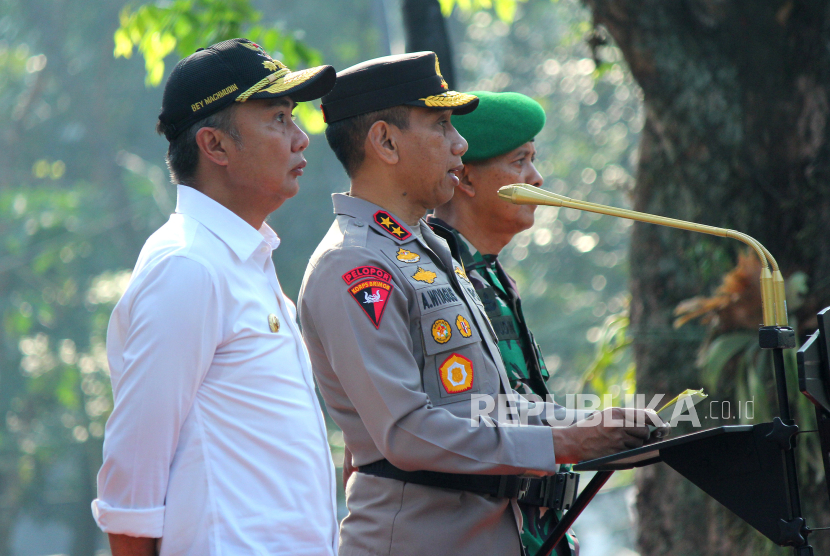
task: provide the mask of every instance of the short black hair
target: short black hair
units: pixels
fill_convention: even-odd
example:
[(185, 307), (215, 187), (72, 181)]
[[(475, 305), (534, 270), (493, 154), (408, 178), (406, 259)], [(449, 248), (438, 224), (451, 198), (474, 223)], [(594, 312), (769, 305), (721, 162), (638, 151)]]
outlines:
[[(241, 137), (235, 125), (234, 115), (237, 104), (233, 103), (227, 107), (195, 122), (170, 142), (167, 153), (166, 160), (172, 183), (194, 186), (193, 179), (196, 173), (199, 159), (199, 148), (196, 142), (196, 136), (199, 130), (204, 127), (214, 128), (228, 133), (237, 144), (241, 146)], [(156, 127), (156, 131), (163, 135), (168, 127), (159, 120)]]
[(352, 178), (360, 167), (365, 157), (364, 145), (368, 132), (374, 123), (382, 120), (403, 130), (409, 128), (411, 106), (400, 105), (381, 110), (358, 115), (331, 123), (326, 128), (326, 138), (329, 145), (343, 166), (348, 176)]

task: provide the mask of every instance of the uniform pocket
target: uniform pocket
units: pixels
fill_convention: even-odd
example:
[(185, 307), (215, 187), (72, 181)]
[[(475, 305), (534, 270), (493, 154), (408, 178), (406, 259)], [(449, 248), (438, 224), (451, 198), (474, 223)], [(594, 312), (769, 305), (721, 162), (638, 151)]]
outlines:
[(421, 329), (423, 338), (424, 354), (423, 387), (434, 405), (442, 405), (470, 399), (471, 394), (480, 392), (484, 378), (483, 353), (481, 338), (471, 320), (468, 312), (462, 303), (425, 316), (421, 317)]

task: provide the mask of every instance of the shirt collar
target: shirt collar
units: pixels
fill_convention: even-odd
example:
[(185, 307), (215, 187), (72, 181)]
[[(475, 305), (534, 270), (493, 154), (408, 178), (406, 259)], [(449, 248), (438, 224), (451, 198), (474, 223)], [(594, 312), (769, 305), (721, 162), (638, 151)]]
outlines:
[(224, 206), (193, 188), (179, 184), (177, 188), (177, 204), (175, 212), (192, 218), (207, 228), (222, 241), (231, 248), (241, 261), (247, 261), (254, 252), (263, 242), (269, 246), (272, 251), (280, 245), (280, 239), (270, 226), (264, 222), (259, 230), (255, 229), (236, 214)]

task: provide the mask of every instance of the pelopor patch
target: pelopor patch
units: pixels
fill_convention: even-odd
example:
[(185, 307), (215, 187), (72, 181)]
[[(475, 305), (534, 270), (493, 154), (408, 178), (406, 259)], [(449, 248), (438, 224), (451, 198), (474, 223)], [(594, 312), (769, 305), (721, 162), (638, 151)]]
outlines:
[(389, 281), (384, 280), (380, 278), (366, 278), (349, 285), (348, 290), (349, 294), (356, 300), (372, 323), (378, 329), (380, 325), (382, 317), (390, 296), (394, 288), (393, 284)]

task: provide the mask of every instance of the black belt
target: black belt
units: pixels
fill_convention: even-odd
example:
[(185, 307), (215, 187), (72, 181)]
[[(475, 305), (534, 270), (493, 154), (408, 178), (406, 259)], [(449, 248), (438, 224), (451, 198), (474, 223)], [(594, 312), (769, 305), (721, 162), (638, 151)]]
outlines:
[(540, 478), (524, 478), (514, 475), (486, 475), (458, 474), (428, 471), (405, 471), (394, 466), (388, 460), (384, 459), (359, 467), (358, 471), (365, 474), (433, 487), (465, 491), (502, 498), (517, 498), (519, 503), (548, 508), (558, 511), (569, 509), (577, 496), (578, 474), (566, 472)]

